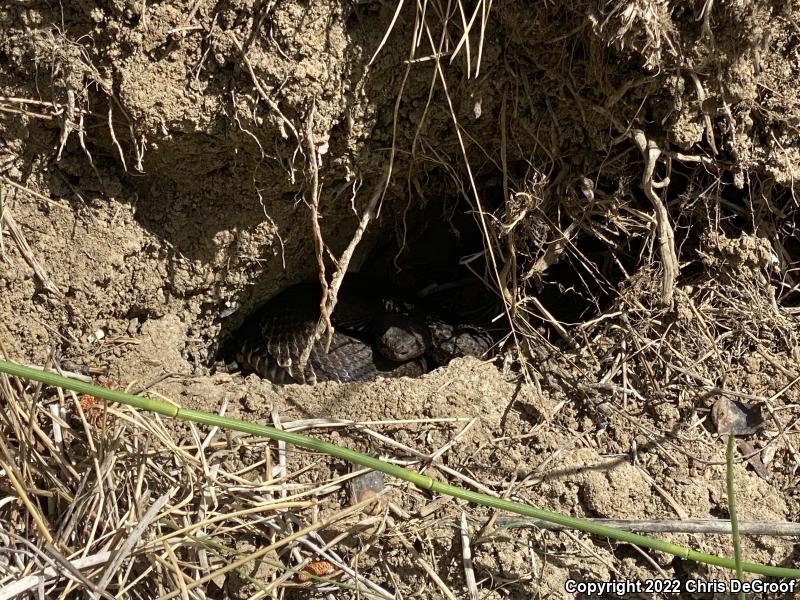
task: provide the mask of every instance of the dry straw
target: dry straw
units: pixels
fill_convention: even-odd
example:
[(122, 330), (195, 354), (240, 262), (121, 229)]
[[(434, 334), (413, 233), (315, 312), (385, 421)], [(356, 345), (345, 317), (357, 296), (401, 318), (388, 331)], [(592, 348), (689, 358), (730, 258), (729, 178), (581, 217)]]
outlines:
[[(55, 471), (65, 471), (68, 478), (85, 478), (68, 463), (54, 465), (50, 473), (31, 473), (28, 466), (35, 462), (19, 453), (37, 452), (43, 447), (58, 455), (57, 445), (35, 423), (23, 424), (7, 413), (5, 424), (15, 426), (18, 439), (37, 438), (13, 453), (5, 443), (0, 444), (0, 464), (34, 528), (30, 538), (41, 541), (35, 552), (40, 556), (39, 578), (46, 579), (46, 569), (55, 561), (62, 560), (62, 572), (76, 577), (74, 585), (83, 585), (101, 595), (105, 595), (105, 587), (126, 572), (125, 562), (132, 554), (161, 547), (173, 536), (189, 530), (197, 542), (197, 552), (226, 554), (213, 540), (226, 535), (214, 531), (214, 538), (201, 535), (197, 531), (211, 528), (215, 519), (207, 515), (204, 521), (187, 527), (176, 521), (187, 523), (188, 514), (180, 514), (190, 498), (183, 496), (176, 504), (173, 495), (205, 493), (203, 481), (193, 481), (146, 493), (141, 488), (145, 468), (165, 468), (149, 460), (150, 448), (137, 448), (138, 455), (125, 452), (126, 469), (115, 468), (114, 462), (123, 459), (111, 447), (96, 450), (89, 470), (98, 469), (97, 482), (109, 477), (120, 477), (113, 489), (126, 492), (138, 501), (119, 520), (129, 524), (125, 541), (97, 578), (76, 574), (75, 557), (66, 558), (62, 551), (79, 532), (75, 519), (69, 520), (71, 531), (51, 532), (34, 496), (41, 496), (46, 490), (35, 488), (35, 482), (47, 477), (46, 485), (54, 499), (71, 500), (69, 510), (82, 520), (100, 512), (87, 510), (80, 498), (88, 498), (90, 502), (120, 503), (120, 498), (104, 496), (71, 495), (59, 482), (64, 475)], [(733, 569), (737, 566), (733, 559), (703, 553), (645, 536), (449, 485), (367, 455), (326, 442), (295, 433), (227, 417), (179, 407), (166, 401), (138, 396), (70, 379), (51, 373), (0, 360), (0, 372), (132, 407), (187, 422), (233, 431), (264, 437), (335, 457), (408, 481), (421, 489), (597, 535), (668, 553), (683, 558)], [(212, 575), (193, 579), (181, 571), (173, 552), (156, 567), (171, 573), (178, 589), (188, 590), (213, 579)], [(293, 532), (271, 545), (229, 562), (227, 566), (215, 571), (216, 575), (266, 557), (270, 550), (297, 538), (300, 532)], [(800, 578), (800, 570), (742, 562), (741, 567), (744, 571), (772, 577)], [(206, 479), (219, 478), (220, 472), (212, 472), (202, 452), (191, 453), (183, 447), (172, 445), (172, 452), (190, 462), (197, 462)], [(151, 523), (175, 520), (173, 533), (145, 541), (142, 536)], [(89, 530), (95, 546), (104, 550), (111, 540), (99, 540), (95, 534), (102, 523), (82, 522), (82, 529)], [(23, 386), (13, 380), (6, 380), (6, 391), (16, 398)], [(177, 482), (190, 474), (176, 470), (163, 475)], [(353, 513), (360, 505), (341, 510), (333, 518), (338, 519)], [(150, 431), (167, 444), (172, 444), (163, 429)], [(230, 479), (214, 489), (220, 494), (235, 484)], [(139, 427), (150, 427), (160, 420), (139, 422)], [(168, 599), (181, 593), (175, 590), (160, 596)], [(284, 502), (298, 501), (287, 491)], [(168, 502), (173, 503), (165, 515), (162, 510)], [(200, 432), (192, 427), (192, 435), (200, 437)], [(252, 502), (249, 509), (256, 511), (257, 503)], [(137, 418), (125, 415), (119, 413), (120, 418)], [(260, 507), (264, 511), (271, 510), (268, 505)], [(304, 532), (308, 533), (316, 529), (315, 525)]]

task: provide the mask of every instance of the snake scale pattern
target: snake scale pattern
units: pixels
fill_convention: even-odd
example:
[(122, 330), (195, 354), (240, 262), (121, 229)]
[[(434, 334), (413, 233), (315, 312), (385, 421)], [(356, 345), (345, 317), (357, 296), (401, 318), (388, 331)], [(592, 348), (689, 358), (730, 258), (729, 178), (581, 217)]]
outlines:
[(320, 287), (314, 284), (299, 284), (289, 288), (262, 306), (243, 326), (239, 337), (242, 341), (235, 359), (240, 367), (278, 384), (300, 383), (369, 381), (379, 377), (418, 376), (434, 365), (443, 365), (453, 358), (464, 356), (486, 356), (494, 341), (484, 329), (468, 324), (452, 324), (407, 302), (378, 295), (368, 286), (349, 283), (345, 277), (332, 318), (334, 331), (329, 350), (325, 352), (324, 339), (316, 341), (305, 369), (299, 369), (299, 358), (319, 319)]

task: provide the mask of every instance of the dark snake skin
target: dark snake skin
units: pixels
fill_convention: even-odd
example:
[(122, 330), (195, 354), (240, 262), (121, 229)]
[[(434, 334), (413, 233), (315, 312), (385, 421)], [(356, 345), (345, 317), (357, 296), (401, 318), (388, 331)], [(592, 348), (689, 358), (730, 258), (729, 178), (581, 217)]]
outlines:
[(412, 305), (406, 302), (381, 298), (363, 286), (346, 285), (347, 279), (340, 290), (337, 306), (332, 317), (334, 332), (328, 352), (324, 348), (325, 337), (315, 343), (305, 369), (299, 369), (299, 358), (319, 319), (319, 286), (312, 284), (299, 284), (291, 287), (262, 306), (245, 324), (240, 331), (243, 339), (236, 359), (241, 369), (257, 374), (277, 384), (300, 383), (369, 381), (379, 377), (417, 376), (425, 372), (431, 362), (442, 365), (457, 356), (485, 356), (492, 346), (493, 340), (483, 329), (470, 325), (455, 326), (431, 315), (422, 314)]

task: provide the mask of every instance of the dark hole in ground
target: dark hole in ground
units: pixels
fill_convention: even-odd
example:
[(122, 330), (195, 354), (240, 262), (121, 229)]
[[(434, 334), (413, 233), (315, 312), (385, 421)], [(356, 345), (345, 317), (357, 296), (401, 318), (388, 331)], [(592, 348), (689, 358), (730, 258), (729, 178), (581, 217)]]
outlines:
[[(497, 343), (508, 334), (510, 328), (500, 296), (494, 289), (494, 280), (487, 260), (483, 233), (467, 201), (449, 199), (438, 203), (432, 202), (406, 217), (407, 227), (380, 239), (363, 260), (354, 260), (350, 269), (381, 295), (412, 302), (424, 312), (438, 315), (455, 324), (467, 323), (486, 329)], [(611, 249), (590, 235), (579, 234), (563, 258), (547, 270), (546, 275), (532, 291), (558, 320), (571, 325), (596, 316), (613, 301), (618, 284), (636, 267), (643, 241), (639, 238), (623, 239), (618, 248)], [(232, 366), (243, 336), (255, 326), (258, 307), (242, 322), (242, 314), (232, 318), (223, 330), (216, 359)], [(503, 195), (491, 189), (485, 196), (484, 210), (491, 212), (498, 210)], [(258, 305), (262, 306), (271, 299), (264, 298)], [(542, 320), (545, 329), (550, 326)]]
[(562, 260), (548, 268), (545, 279), (541, 282), (538, 290), (533, 290), (541, 302), (556, 319), (569, 326), (588, 320), (598, 315), (608, 308), (615, 297), (619, 285), (636, 266), (643, 241), (638, 238), (627, 239), (619, 247), (610, 249), (603, 243), (590, 235), (582, 233), (578, 235)]
[[(432, 315), (454, 325), (476, 326), (488, 332), (495, 341), (501, 340), (509, 330), (499, 297), (492, 289), (484, 255), (483, 237), (472, 216), (458, 203), (431, 204), (408, 218), (408, 227), (394, 236), (385, 236), (378, 240), (366, 257), (354, 259), (340, 294), (335, 316), (345, 309), (347, 294), (353, 293), (393, 299), (400, 303), (413, 306), (419, 314)], [(257, 326), (258, 314), (265, 303), (272, 303), (272, 299), (267, 299), (238, 327), (233, 318), (221, 340), (217, 359), (229, 365), (234, 361), (243, 339)], [(317, 294), (319, 289), (313, 285), (308, 288), (308, 293)], [(334, 270), (329, 266), (328, 275)]]
[[(405, 229), (400, 221), (395, 221), (395, 235), (380, 237), (366, 257), (351, 262), (351, 270), (367, 280), (380, 294), (409, 301), (452, 322), (478, 325), (490, 332), (495, 341), (503, 339), (510, 329), (500, 297), (493, 288), (493, 279), (486, 256), (484, 236), (474, 212), (465, 200), (443, 195), (443, 199), (412, 208), (405, 216)], [(610, 307), (617, 297), (619, 286), (648, 259), (647, 252), (658, 252), (648, 247), (648, 234), (621, 235), (612, 240), (613, 247), (584, 230), (574, 236), (560, 259), (549, 267), (538, 281), (528, 283), (527, 293), (536, 296), (555, 319), (569, 326), (594, 318)], [(692, 276), (702, 268), (697, 251), (702, 248), (702, 236), (708, 232), (708, 223), (714, 223), (732, 237), (753, 229), (752, 221), (746, 222), (745, 213), (750, 213), (751, 190), (736, 188), (731, 173), (711, 174), (694, 164), (685, 164), (674, 161), (670, 175), (672, 183), (666, 201), (675, 232), (682, 264), (682, 280)], [(236, 339), (243, 316), (239, 315), (224, 325), (217, 360), (232, 361), (236, 351)], [(483, 188), (484, 210), (492, 214), (501, 207), (504, 198), (496, 183)], [(782, 221), (788, 247), (796, 249), (795, 211)], [(652, 214), (652, 207), (638, 186), (633, 186), (631, 202), (637, 209)], [(537, 325), (548, 331), (551, 326), (543, 318)], [(550, 338), (557, 343), (558, 336), (551, 332)], [(564, 230), (569, 223), (565, 221), (559, 225)], [(786, 294), (790, 302), (795, 296)]]

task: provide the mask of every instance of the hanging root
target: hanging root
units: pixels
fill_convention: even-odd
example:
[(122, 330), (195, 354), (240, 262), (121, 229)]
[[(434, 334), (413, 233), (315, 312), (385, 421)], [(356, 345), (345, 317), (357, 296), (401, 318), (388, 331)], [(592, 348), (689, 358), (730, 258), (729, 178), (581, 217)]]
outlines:
[(669, 221), (667, 210), (662, 200), (654, 190), (658, 188), (666, 188), (669, 184), (669, 176), (657, 183), (652, 180), (657, 160), (662, 152), (653, 141), (647, 139), (643, 131), (638, 129), (631, 129), (630, 134), (643, 156), (645, 161), (644, 171), (642, 177), (642, 187), (646, 195), (656, 210), (657, 229), (660, 253), (664, 270), (662, 288), (662, 301), (667, 306), (671, 306), (673, 299), (675, 284), (679, 270), (679, 265), (675, 249), (674, 233)]

